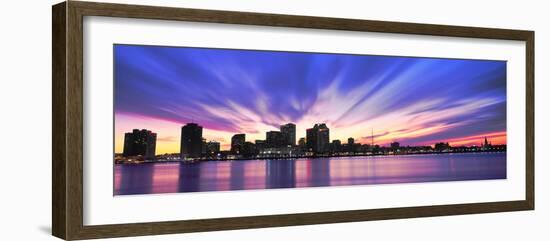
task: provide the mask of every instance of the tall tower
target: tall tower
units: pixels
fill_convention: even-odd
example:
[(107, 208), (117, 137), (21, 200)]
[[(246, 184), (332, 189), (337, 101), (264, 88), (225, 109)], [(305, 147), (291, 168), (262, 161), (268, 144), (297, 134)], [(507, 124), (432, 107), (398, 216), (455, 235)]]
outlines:
[(273, 148), (277, 148), (282, 147), (285, 145), (284, 138), (283, 134), (279, 131), (268, 131), (270, 132), (266, 132), (266, 143), (267, 147)]
[(245, 142), (245, 134), (236, 134), (232, 136), (231, 141), (231, 152), (236, 153), (238, 153), (237, 154), (241, 152), (244, 144)]
[(317, 148), (317, 131), (314, 126), (314, 128), (310, 128), (306, 130), (306, 147), (307, 151), (311, 151), (316, 152)]
[(281, 125), (280, 128), (280, 132), (282, 133), (285, 145), (295, 146), (296, 144), (296, 125), (292, 123), (287, 123), (289, 124)]
[(202, 131), (203, 127), (195, 123), (188, 123), (182, 127), (181, 131), (180, 154), (180, 158), (191, 157), (199, 157), (202, 152)]
[(371, 152), (372, 151), (374, 153), (376, 152), (378, 148), (375, 147), (374, 140), (373, 128), (371, 128), (371, 143), (369, 148)]
[(142, 156), (146, 158), (155, 158), (156, 140), (157, 134), (145, 129), (140, 130), (135, 128), (132, 132), (125, 133), (124, 142), (123, 152), (123, 156)]
[(318, 152), (324, 153), (329, 151), (330, 135), (329, 136), (330, 131), (328, 127), (327, 127), (325, 123), (321, 123), (323, 124), (319, 124), (318, 129)]
[(306, 143), (307, 149), (312, 151), (316, 153), (323, 153), (329, 151), (330, 135), (330, 131), (328, 127), (327, 127), (325, 123), (321, 123), (319, 124), (315, 124), (313, 127), (306, 130)]

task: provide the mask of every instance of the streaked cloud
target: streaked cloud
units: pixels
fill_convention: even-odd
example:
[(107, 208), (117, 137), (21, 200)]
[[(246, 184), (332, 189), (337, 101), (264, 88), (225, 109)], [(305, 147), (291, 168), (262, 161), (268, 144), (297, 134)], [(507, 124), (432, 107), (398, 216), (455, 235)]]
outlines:
[[(158, 132), (160, 140), (172, 140), (159, 143), (159, 152), (178, 152), (180, 125), (194, 121), (205, 127), (204, 136), (209, 140), (218, 140), (226, 147), (233, 133), (247, 133), (247, 140), (264, 139), (266, 131), (277, 129), (280, 124), (292, 122), (297, 124), (297, 138), (305, 136), (305, 130), (315, 123), (324, 122), (331, 128), (331, 139), (345, 139), (352, 137), (360, 141), (370, 142), (371, 130), (374, 130), (375, 142), (379, 144), (398, 141), (405, 145), (417, 145), (440, 141), (452, 141), (464, 144), (480, 143), (476, 138), (493, 133), (506, 133), (506, 63), (502, 61), (469, 60), (376, 56), (212, 49), (115, 45), (115, 143), (118, 151), (123, 133), (133, 128), (146, 128)], [(505, 143), (506, 139), (501, 136), (493, 142)]]

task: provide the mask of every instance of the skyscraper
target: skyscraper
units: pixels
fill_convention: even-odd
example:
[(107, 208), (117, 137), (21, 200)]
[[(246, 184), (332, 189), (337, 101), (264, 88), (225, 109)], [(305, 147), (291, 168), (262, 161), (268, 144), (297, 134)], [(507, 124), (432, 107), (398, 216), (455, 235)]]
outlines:
[(241, 151), (245, 142), (245, 134), (236, 134), (232, 136), (231, 141), (231, 152), (239, 154)]
[(267, 147), (266, 145), (266, 141), (264, 140), (255, 140), (255, 145), (257, 150), (260, 151)]
[(157, 134), (145, 129), (139, 130), (134, 128), (133, 131), (128, 133), (125, 133), (124, 142), (123, 152), (123, 156), (127, 157), (130, 156), (142, 156), (146, 158), (155, 158), (156, 140)]
[(307, 149), (316, 153), (324, 153), (329, 151), (330, 137), (330, 131), (328, 127), (323, 123), (315, 124), (313, 128), (306, 129), (306, 143)]
[(201, 156), (207, 154), (207, 143), (205, 138), (200, 138), (202, 139), (201, 144)]
[(285, 145), (294, 146), (296, 145), (296, 125), (292, 123), (287, 123), (289, 124), (282, 125), (280, 126), (280, 130), (283, 136), (284, 142)]
[(334, 152), (341, 152), (342, 150), (342, 145), (340, 140), (334, 140), (333, 139), (331, 147), (332, 145), (331, 151)]
[(266, 133), (266, 146), (271, 148), (275, 148), (284, 146), (285, 145), (284, 140), (284, 138), (281, 132), (279, 131), (270, 131)]
[(303, 138), (303, 137), (299, 139), (298, 144), (299, 147), (301, 151), (305, 151), (307, 150), (306, 145), (306, 138)]
[(310, 128), (306, 130), (306, 150), (316, 152), (317, 148), (317, 130), (314, 128)]
[(349, 136), (346, 147), (346, 151), (351, 152), (355, 152), (356, 150), (354, 148), (355, 141), (354, 138), (350, 137)]
[(203, 142), (202, 135), (202, 126), (195, 123), (188, 123), (182, 127), (181, 132), (180, 155), (181, 158), (190, 157), (198, 157), (201, 155)]
[(220, 142), (210, 141), (206, 143), (206, 147), (207, 153), (209, 156), (214, 156), (212, 155), (216, 154), (220, 152)]
[(323, 124), (319, 124), (318, 129), (318, 140), (317, 138), (318, 146), (318, 152), (323, 153), (325, 153), (329, 151), (330, 136), (329, 133), (330, 131), (326, 124), (322, 123)]
[(257, 155), (258, 151), (255, 144), (251, 142), (245, 142), (242, 146), (241, 155), (244, 157), (251, 157)]

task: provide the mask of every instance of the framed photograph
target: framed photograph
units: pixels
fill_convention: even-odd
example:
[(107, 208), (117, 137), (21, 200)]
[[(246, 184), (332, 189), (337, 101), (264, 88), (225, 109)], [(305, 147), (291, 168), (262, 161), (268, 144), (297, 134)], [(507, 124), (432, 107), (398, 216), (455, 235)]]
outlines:
[(527, 210), (534, 210), (534, 32), (530, 31), (317, 17), (68, 1), (53, 6), (53, 195), (52, 235), (68, 240), (330, 223)]

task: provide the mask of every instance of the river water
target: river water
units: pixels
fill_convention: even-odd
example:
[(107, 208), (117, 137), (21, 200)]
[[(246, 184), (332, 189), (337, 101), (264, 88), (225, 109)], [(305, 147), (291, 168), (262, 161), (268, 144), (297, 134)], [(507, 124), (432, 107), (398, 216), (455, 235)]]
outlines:
[(453, 153), (446, 154), (405, 155), (399, 156), (368, 156), (317, 158), (304, 158), (288, 160), (250, 160), (228, 161), (208, 161), (190, 164), (175, 162), (132, 164), (116, 164), (115, 168), (114, 195), (213, 191), (306, 187), (385, 184), (448, 181), (506, 179), (506, 153)]

